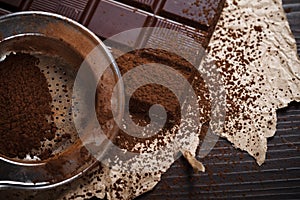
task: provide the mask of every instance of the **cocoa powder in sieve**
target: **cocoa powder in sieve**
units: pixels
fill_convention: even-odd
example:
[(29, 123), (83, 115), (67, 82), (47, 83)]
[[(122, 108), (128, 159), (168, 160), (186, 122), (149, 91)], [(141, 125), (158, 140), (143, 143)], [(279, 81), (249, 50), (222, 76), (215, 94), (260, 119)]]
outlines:
[[(0, 154), (12, 158), (18, 157), (23, 158), (28, 154), (34, 157), (35, 153), (32, 150), (41, 148), (41, 142), (47, 139), (50, 140), (54, 138), (56, 130), (57, 129), (51, 117), (51, 106), (52, 98), (49, 92), (47, 80), (38, 67), (39, 59), (31, 55), (22, 53), (10, 53), (4, 61), (0, 62), (0, 143)], [(45, 159), (51, 155), (51, 152), (46, 154), (42, 154), (40, 159)]]

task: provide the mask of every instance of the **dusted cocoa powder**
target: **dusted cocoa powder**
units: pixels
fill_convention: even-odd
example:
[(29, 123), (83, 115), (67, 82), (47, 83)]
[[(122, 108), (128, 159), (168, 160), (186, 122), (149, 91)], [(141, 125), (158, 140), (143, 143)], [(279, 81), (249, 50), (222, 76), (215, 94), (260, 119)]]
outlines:
[[(125, 97), (129, 102), (129, 110), (133, 121), (140, 126), (145, 126), (150, 123), (149, 109), (152, 105), (159, 104), (165, 108), (167, 115), (166, 123), (164, 125), (163, 129), (153, 136), (148, 138), (143, 138), (133, 137), (121, 130), (119, 132), (115, 142), (116, 145), (127, 150), (131, 150), (138, 143), (142, 143), (146, 147), (150, 147), (153, 143), (154, 140), (160, 141), (154, 145), (158, 147), (166, 145), (163, 140), (170, 130), (176, 126), (180, 125), (181, 115), (181, 106), (179, 102), (183, 101), (187, 98), (185, 92), (188, 87), (181, 83), (173, 82), (173, 87), (181, 94), (178, 100), (174, 93), (167, 87), (157, 84), (153, 84), (153, 83), (141, 86), (134, 92), (132, 96), (128, 95), (125, 89)], [(201, 76), (195, 69), (192, 64), (180, 56), (173, 53), (158, 49), (147, 48), (122, 54), (119, 50), (113, 49), (114, 56), (117, 57), (116, 61), (120, 70), (122, 75), (128, 72), (134, 68), (142, 65), (146, 65), (150, 63), (156, 63), (165, 65), (175, 70), (189, 82), (195, 91), (196, 95), (200, 97), (199, 107), (201, 111), (201, 123), (209, 122), (209, 114), (211, 106), (206, 96), (209, 92), (204, 80)], [(142, 74), (132, 81), (138, 82), (142, 79), (148, 80), (147, 75)], [(164, 77), (159, 70), (155, 73), (165, 79), (170, 77)], [(197, 81), (192, 81), (196, 75), (197, 77)], [(129, 86), (125, 84), (125, 88)]]
[[(22, 53), (13, 54), (11, 53), (4, 61), (0, 62), (0, 146), (0, 154), (12, 158), (16, 157), (23, 158), (29, 153), (33, 157), (36, 153), (32, 150), (39, 150), (41, 147), (41, 142), (47, 139), (49, 140), (53, 139), (57, 128), (52, 121), (51, 112), (51, 106), (52, 98), (49, 92), (47, 80), (38, 67), (39, 59), (31, 55)], [(45, 159), (51, 155), (51, 151), (46, 153), (41, 152), (41, 159)]]

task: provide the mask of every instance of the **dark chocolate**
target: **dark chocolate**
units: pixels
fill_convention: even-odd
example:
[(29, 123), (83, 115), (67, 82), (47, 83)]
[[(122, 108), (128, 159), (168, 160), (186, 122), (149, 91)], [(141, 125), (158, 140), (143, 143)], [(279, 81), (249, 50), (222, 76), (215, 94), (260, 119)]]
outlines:
[(23, 0), (1, 0), (1, 3), (11, 6), (17, 8), (19, 8)]
[(10, 11), (0, 8), (0, 16), (3, 15), (9, 14), (10, 12)]
[(219, 17), (218, 14), (220, 12), (219, 7), (222, 3), (222, 0), (189, 0), (181, 1), (167, 0), (162, 9), (161, 15), (168, 18), (173, 19), (182, 23), (187, 24), (193, 27), (201, 29), (207, 29), (215, 25)]
[(70, 0), (66, 0), (60, 1), (56, 0), (52, 1), (38, 0), (33, 0), (29, 8), (29, 10), (39, 11), (43, 11), (52, 12), (64, 15), (68, 17), (78, 21), (82, 16), (83, 12), (86, 7), (89, 1), (83, 0), (74, 1)]
[[(217, 22), (225, 0), (206, 0), (202, 1), (198, 0), (179, 1), (167, 0), (78, 0), (80, 1), (65, 0), (61, 1), (57, 0), (52, 1), (36, 0), (0, 0), (1, 7), (9, 11), (17, 11), (26, 10), (51, 12), (61, 14), (80, 22), (92, 30), (103, 39), (105, 39), (119, 33), (130, 29), (150, 26), (155, 27), (165, 27), (190, 35), (195, 38), (205, 49), (212, 34), (213, 29)], [(143, 41), (144, 34), (137, 33), (129, 37), (127, 41), (122, 40), (122, 44), (132, 47), (139, 45), (139, 41)], [(6, 15), (6, 12), (0, 12)]]
[[(98, 5), (90, 21), (87, 25), (88, 27), (102, 38), (107, 38), (119, 33), (130, 29), (150, 26), (153, 27), (163, 27), (172, 29), (188, 35), (193, 39), (200, 43), (205, 49), (212, 34), (213, 29), (217, 22), (224, 4), (224, 0), (212, 1), (214, 0), (206, 0), (203, 2), (180, 1), (138, 0), (128, 1), (130, 0), (120, 0), (116, 1), (110, 0), (103, 0)], [(121, 42), (132, 47), (135, 45), (139, 45), (139, 39), (144, 42), (146, 35), (137, 33), (128, 38), (131, 41)], [(127, 2), (130, 6), (123, 4)], [(184, 46), (189, 44), (180, 44)]]
[[(88, 28), (103, 38), (107, 38), (119, 33), (130, 29), (137, 28), (145, 26), (148, 16), (147, 14), (132, 8), (122, 6), (116, 2), (110, 1), (101, 1), (98, 5), (92, 18), (89, 24), (88, 23)], [(127, 39), (125, 44), (131, 45), (129, 46), (134, 45), (138, 38), (139, 34), (133, 35)]]
[(160, 0), (115, 0), (129, 5), (130, 5), (134, 7), (135, 7), (151, 12), (153, 12), (154, 14), (156, 6), (162, 1)]

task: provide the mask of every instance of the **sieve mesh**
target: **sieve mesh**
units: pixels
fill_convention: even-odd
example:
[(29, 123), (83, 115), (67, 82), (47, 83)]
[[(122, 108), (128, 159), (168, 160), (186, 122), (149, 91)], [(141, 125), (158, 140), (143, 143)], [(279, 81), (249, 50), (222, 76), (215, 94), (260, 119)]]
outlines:
[(48, 123), (55, 123), (57, 128), (55, 136), (51, 141), (47, 140), (42, 142), (41, 147), (38, 153), (46, 152), (50, 149), (53, 153), (51, 154), (56, 154), (63, 151), (72, 145), (78, 138), (77, 134), (72, 117), (72, 105), (71, 101), (72, 93), (72, 87), (74, 83), (76, 72), (75, 68), (71, 67), (63, 58), (56, 56), (56, 57), (44, 55), (36, 55), (41, 60), (38, 66), (45, 76), (48, 82), (49, 91), (52, 97), (52, 103), (51, 107), (52, 111), (52, 117), (48, 117)]

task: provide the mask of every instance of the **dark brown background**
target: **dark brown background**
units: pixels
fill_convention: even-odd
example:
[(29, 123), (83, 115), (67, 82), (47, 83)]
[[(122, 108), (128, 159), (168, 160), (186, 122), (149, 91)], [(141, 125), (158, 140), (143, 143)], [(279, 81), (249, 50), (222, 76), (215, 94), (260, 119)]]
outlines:
[[(206, 173), (194, 174), (191, 168), (183, 158), (177, 160), (163, 177), (161, 182), (156, 186), (154, 190), (143, 195), (137, 199), (141, 200), (164, 199), (180, 200), (189, 199), (222, 199), (226, 198), (235, 199), (245, 198), (254, 199), (300, 199), (300, 157), (299, 153), (300, 141), (300, 103), (293, 102), (286, 108), (282, 109), (277, 112), (278, 117), (277, 132), (275, 136), (268, 141), (268, 149), (266, 161), (260, 168), (248, 154), (235, 149), (225, 139), (220, 139), (215, 147), (203, 161), (207, 169)], [(105, 9), (96, 7), (100, 0), (81, 1), (61, 0), (50, 1), (38, 0), (0, 0), (0, 14), (4, 14), (24, 10), (40, 10), (54, 12), (68, 16), (80, 22), (90, 28), (102, 38), (107, 37), (122, 30), (142, 26), (146, 23), (150, 23), (147, 17), (142, 12), (140, 18), (133, 17), (133, 22), (129, 24), (125, 27), (120, 24), (115, 25), (116, 29), (109, 32), (109, 30), (103, 31), (92, 24), (93, 20), (99, 17), (99, 9)], [(300, 4), (299, 0), (283, 0), (283, 4), (293, 33), (297, 41), (298, 55), (300, 54)], [(152, 9), (156, 6), (156, 2), (163, 2), (156, 0), (118, 0), (122, 2), (143, 2), (130, 4), (148, 12), (154, 13), (158, 11)], [(101, 10), (109, 12), (111, 5), (107, 5), (107, 10)], [(112, 18), (108, 16), (106, 20), (111, 23)], [(130, 18), (131, 15), (129, 11), (126, 17)], [(183, 19), (179, 19), (180, 22), (185, 23)]]

